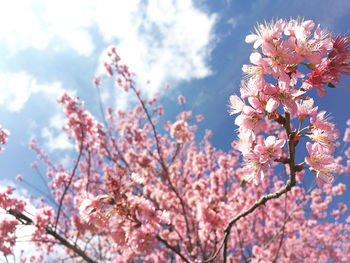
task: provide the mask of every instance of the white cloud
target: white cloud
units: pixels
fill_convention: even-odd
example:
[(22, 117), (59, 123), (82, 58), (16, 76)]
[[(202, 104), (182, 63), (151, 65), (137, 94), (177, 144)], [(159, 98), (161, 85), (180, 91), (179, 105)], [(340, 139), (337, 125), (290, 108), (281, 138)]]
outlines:
[(36, 79), (30, 75), (23, 71), (15, 73), (9, 72), (0, 73), (0, 106), (5, 108), (6, 110), (14, 112), (18, 112), (21, 110), (32, 94), (36, 93), (41, 92), (46, 95), (47, 99), (55, 100), (60, 95), (64, 92), (59, 82), (52, 83), (47, 85), (38, 84)]
[[(127, 64), (136, 74), (139, 86), (149, 95), (155, 94), (168, 82), (173, 85), (180, 81), (188, 81), (194, 78), (204, 78), (212, 73), (208, 64), (211, 52), (215, 43), (214, 27), (217, 20), (217, 14), (208, 15), (194, 6), (191, 0), (172, 1), (168, 0), (154, 0), (147, 3), (141, 3), (136, 0), (122, 6), (116, 1), (104, 6), (99, 6), (96, 19), (97, 23), (107, 42), (113, 42), (113, 38), (118, 40), (117, 51), (121, 56), (123, 63)], [(117, 13), (109, 16), (115, 9)], [(145, 84), (150, 80), (150, 85)], [(101, 66), (99, 72), (103, 71)]]
[[(151, 0), (147, 1), (135, 0), (107, 0), (103, 1), (83, 0), (67, 0), (55, 1), (33, 0), (11, 0), (3, 4), (0, 13), (0, 40), (6, 43), (12, 54), (24, 48), (31, 47), (39, 49), (50, 46), (52, 50), (74, 49), (80, 55), (91, 55), (94, 49), (95, 44), (89, 30), (97, 28), (102, 35), (106, 45), (116, 43), (118, 51), (123, 59), (137, 75), (140, 83), (146, 83), (149, 79), (152, 83), (147, 91), (152, 94), (160, 89), (164, 84), (166, 80), (173, 84), (179, 81), (205, 77), (212, 73), (207, 63), (214, 45), (214, 26), (217, 20), (217, 14), (208, 14), (195, 7), (192, 0)], [(21, 99), (18, 104), (27, 99), (24, 92)]]
[(231, 25), (232, 28), (236, 28), (239, 20), (241, 18), (239, 17), (232, 17), (227, 20), (227, 24)]
[[(13, 0), (11, 1), (1, 1), (0, 18), (0, 37), (8, 46), (12, 54), (21, 49), (31, 47), (39, 49), (45, 48), (54, 40), (60, 40), (58, 42), (66, 43), (62, 47), (66, 45), (74, 49), (81, 55), (90, 55), (94, 47), (90, 36), (87, 32), (87, 28), (91, 23), (91, 12), (86, 12), (92, 8), (86, 4), (89, 1), (69, 1), (65, 0), (60, 1), (28, 0)], [(83, 8), (84, 6), (88, 6), (88, 8)]]
[(73, 149), (74, 145), (68, 140), (67, 135), (63, 132), (61, 132), (57, 133), (57, 131), (51, 128), (46, 127), (42, 129), (42, 136), (45, 140), (44, 148), (51, 152), (55, 150), (62, 150)]
[(45, 141), (44, 148), (48, 150), (50, 152), (52, 152), (56, 150), (69, 150), (74, 149), (74, 146), (72, 142), (68, 139), (67, 135), (62, 129), (65, 120), (63, 114), (60, 112), (58, 112), (50, 118), (50, 123), (48, 127), (44, 127), (41, 132), (41, 134)]
[[(0, 73), (0, 107), (12, 112), (19, 112), (25, 105), (28, 100), (35, 94), (39, 94), (44, 95), (44, 99), (48, 105), (52, 105), (52, 110), (54, 114), (49, 120), (49, 124), (41, 130), (41, 135), (45, 141), (43, 146), (51, 152), (55, 150), (67, 150), (75, 148), (73, 145), (68, 139), (62, 128), (64, 124), (64, 118), (62, 108), (57, 104), (56, 100), (63, 94), (64, 90), (59, 82), (56, 82), (48, 84), (38, 84), (37, 80), (32, 76), (23, 71), (16, 73)], [(37, 129), (35, 122), (34, 120), (32, 123), (32, 129)], [(69, 93), (74, 95), (74, 91)]]

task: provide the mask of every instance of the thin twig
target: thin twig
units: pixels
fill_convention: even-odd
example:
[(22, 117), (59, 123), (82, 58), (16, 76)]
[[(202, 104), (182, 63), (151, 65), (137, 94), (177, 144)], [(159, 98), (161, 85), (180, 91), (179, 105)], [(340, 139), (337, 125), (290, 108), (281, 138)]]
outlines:
[(237, 233), (239, 241), (240, 249), (241, 247), (242, 256), (244, 260), (244, 262), (248, 263), (249, 262), (245, 255), (244, 254), (243, 242), (241, 238), (240, 231), (235, 223), (235, 226)]
[(279, 253), (282, 246), (285, 233), (285, 227), (288, 220), (287, 209), (287, 201), (288, 193), (286, 193), (285, 196), (285, 204), (284, 219), (282, 229), (282, 231), (279, 243), (278, 248), (276, 252), (275, 256), (272, 262), (272, 263), (276, 263), (278, 258)]
[[(190, 244), (190, 250), (192, 250), (192, 245), (190, 235), (189, 223), (187, 217), (187, 215), (184, 202), (182, 198), (176, 189), (171, 182), (167, 167), (165, 164), (164, 160), (162, 155), (161, 148), (157, 132), (155, 126), (152, 121), (151, 117), (146, 106), (139, 93), (132, 84), (130, 86), (133, 91), (137, 97), (143, 109), (150, 124), (152, 128), (154, 137), (156, 142), (156, 147), (158, 154), (161, 166), (164, 172), (169, 184), (171, 189), (175, 194), (179, 200), (182, 208), (183, 215), (185, 220), (187, 233), (188, 240)], [(122, 75), (125, 77), (124, 73)]]
[[(77, 246), (73, 245), (67, 240), (50, 227), (46, 225), (45, 230), (47, 234), (52, 236), (57, 240), (63, 245), (77, 254), (85, 260), (86, 262), (91, 263), (98, 263), (89, 257), (80, 249)], [(12, 215), (19, 221), (23, 224), (26, 225), (35, 225), (32, 219), (23, 214), (23, 213), (13, 209), (9, 209), (11, 210), (8, 210), (8, 213)]]
[(187, 258), (183, 255), (181, 253), (179, 249), (175, 248), (169, 244), (166, 240), (162, 239), (159, 235), (157, 235), (157, 239), (161, 242), (169, 249), (176, 253), (179, 257), (180, 256), (183, 261), (187, 263), (190, 263), (190, 261), (186, 259)]
[(227, 247), (228, 237), (230, 233), (232, 226), (240, 219), (248, 215), (254, 211), (259, 207), (264, 204), (269, 200), (278, 198), (282, 195), (291, 190), (291, 189), (296, 183), (295, 175), (296, 171), (295, 166), (295, 151), (294, 136), (291, 131), (290, 122), (290, 114), (285, 112), (285, 118), (283, 118), (283, 122), (281, 123), (285, 129), (287, 136), (288, 140), (289, 160), (290, 175), (289, 179), (285, 185), (279, 190), (273, 193), (267, 194), (263, 196), (258, 200), (248, 209), (242, 212), (229, 221), (227, 225), (224, 230), (224, 236), (221, 243), (219, 247), (215, 252), (212, 257), (202, 262), (210, 262), (214, 260), (218, 255), (221, 249), (224, 247), (224, 252), (223, 254), (224, 262), (226, 262), (227, 252)]
[(60, 199), (59, 206), (57, 212), (55, 224), (54, 230), (55, 229), (56, 231), (58, 223), (60, 215), (61, 209), (63, 202), (65, 196), (72, 182), (74, 175), (75, 177), (76, 170), (78, 166), (81, 156), (82, 156), (83, 148), (84, 132), (82, 126), (80, 125), (82, 136), (81, 141), (79, 154), (76, 162), (71, 175), (68, 183), (65, 187), (64, 191)]

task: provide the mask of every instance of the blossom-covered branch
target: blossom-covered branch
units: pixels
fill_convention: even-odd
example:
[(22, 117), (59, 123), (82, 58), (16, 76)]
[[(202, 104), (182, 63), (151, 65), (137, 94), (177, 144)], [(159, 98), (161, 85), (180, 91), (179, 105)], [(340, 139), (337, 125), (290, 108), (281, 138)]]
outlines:
[[(14, 255), (20, 227), (34, 227), (30, 239), (37, 247), (38, 253), (30, 257), (24, 256), (19, 260), (43, 261), (47, 253), (59, 263), (69, 257), (72, 262), (235, 262), (312, 262), (316, 259), (320, 262), (350, 262), (350, 227), (346, 204), (332, 199), (346, 191), (346, 186), (337, 181), (337, 177), (350, 173), (350, 149), (345, 142), (350, 142), (350, 128), (346, 129), (343, 139), (345, 143), (342, 155), (336, 155), (336, 150), (340, 143), (341, 133), (312, 96), (317, 93), (325, 97), (326, 88), (336, 88), (342, 74), (349, 74), (349, 38), (345, 35), (333, 35), (323, 30), (311, 20), (281, 20), (258, 26), (256, 32), (247, 36), (246, 41), (254, 45), (249, 64), (242, 67), (244, 74), (239, 95), (230, 96), (230, 114), (236, 114), (237, 138), (228, 152), (216, 149), (210, 141), (211, 131), (206, 131), (201, 139), (195, 131), (203, 119), (202, 115), (192, 116), (192, 111), (184, 111), (169, 120), (164, 120), (164, 110), (155, 97), (145, 98), (127, 65), (123, 65), (115, 47), (107, 48), (104, 65), (108, 75), (114, 79), (119, 92), (128, 92), (137, 99), (137, 105), (127, 110), (115, 110), (111, 106), (103, 108), (100, 93), (105, 78), (97, 75), (93, 82), (98, 91), (99, 106), (103, 120), (94, 117), (81, 100), (65, 92), (58, 101), (62, 105), (66, 120), (63, 128), (76, 147), (75, 159), (66, 167), (56, 163), (33, 139), (31, 146), (41, 163), (32, 165), (38, 171), (45, 167), (49, 193), (31, 205), (31, 201), (17, 195), (13, 187), (0, 192), (0, 203), (4, 216), (0, 218), (0, 250), (4, 256)], [(313, 174), (318, 187), (309, 191), (304, 188), (305, 177)], [(1, 145), (6, 143), (8, 132), (0, 128)], [(180, 95), (175, 100), (181, 105), (187, 104), (184, 96)], [(56, 249), (58, 244), (63, 245), (64, 255)], [(26, 182), (24, 175), (17, 177), (19, 181)]]

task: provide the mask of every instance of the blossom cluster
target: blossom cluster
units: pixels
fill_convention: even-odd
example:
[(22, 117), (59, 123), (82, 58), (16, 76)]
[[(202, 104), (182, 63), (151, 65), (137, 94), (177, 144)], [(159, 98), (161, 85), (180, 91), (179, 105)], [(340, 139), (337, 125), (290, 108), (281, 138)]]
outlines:
[[(8, 130), (4, 129), (0, 126), (0, 144), (6, 144), (7, 140), (7, 139), (9, 135), (10, 134)], [(0, 152), (3, 151), (3, 147), (0, 146)]]
[[(282, 19), (268, 24), (260, 24), (256, 29), (256, 33), (248, 35), (245, 40), (255, 46), (250, 58), (251, 65), (244, 65), (242, 69), (246, 77), (242, 82), (240, 90), (240, 97), (234, 94), (230, 98), (230, 114), (239, 114), (235, 120), (239, 133), (239, 140), (236, 144), (237, 148), (244, 154), (244, 161), (247, 165), (247, 174), (244, 178), (249, 181), (253, 180), (257, 183), (265, 177), (265, 173), (273, 160), (289, 164), (294, 167), (290, 160), (291, 156), (287, 157), (282, 148), (288, 140), (289, 155), (294, 154), (294, 149), (301, 137), (308, 137), (312, 142), (307, 142), (306, 147), (309, 154), (305, 159), (305, 163), (310, 166), (310, 170), (315, 172), (318, 185), (333, 181), (332, 173), (336, 171), (337, 165), (332, 156), (338, 143), (339, 132), (327, 118), (325, 110), (317, 113), (318, 107), (313, 107), (314, 101), (309, 95), (309, 91), (315, 88), (320, 96), (325, 96), (325, 86), (334, 87), (334, 83), (340, 82), (340, 74), (350, 74), (350, 62), (349, 37), (340, 35), (334, 36), (315, 24), (312, 20), (303, 21), (299, 20), (293, 20), (288, 21)], [(266, 129), (266, 120), (273, 120), (286, 130), (284, 134), (279, 133), (260, 140), (258, 135), (263, 135)], [(294, 118), (299, 120), (299, 128), (292, 130), (292, 122)], [(303, 129), (302, 125), (306, 118), (310, 118), (310, 124)], [(311, 70), (306, 76), (302, 71)], [(304, 164), (300, 164), (297, 170), (302, 169)], [(269, 82), (265, 79), (274, 80)]]
[[(11, 254), (16, 242), (16, 234), (15, 236), (16, 227), (20, 223), (14, 218), (2, 217), (4, 218), (0, 218), (0, 235), (1, 239), (0, 246), (0, 250), (5, 256)], [(0, 192), (0, 208), (6, 211), (14, 211), (23, 212), (27, 203), (21, 198), (14, 196), (15, 189), (9, 186), (4, 192)]]
[[(239, 140), (233, 143), (234, 148), (226, 152), (216, 149), (210, 141), (211, 132), (207, 130), (202, 138), (198, 139), (194, 122), (202, 122), (203, 115), (192, 116), (192, 111), (183, 111), (176, 116), (176, 120), (167, 120), (161, 125), (164, 110), (155, 97), (146, 100), (136, 87), (128, 67), (122, 64), (114, 46), (108, 49), (105, 67), (108, 75), (115, 78), (116, 85), (135, 97), (139, 103), (131, 110), (115, 110), (108, 106), (101, 122), (90, 113), (79, 99), (64, 93), (58, 101), (63, 107), (66, 119), (65, 132), (76, 144), (76, 158), (64, 166), (51, 161), (49, 154), (42, 150), (35, 139), (30, 145), (41, 162), (31, 164), (42, 178), (49, 180), (47, 191), (29, 214), (27, 203), (15, 196), (13, 187), (0, 193), (0, 205), (13, 220), (0, 218), (0, 247), (0, 252), (6, 256), (13, 254), (17, 232), (31, 224), (35, 229), (29, 237), (39, 251), (35, 257), (21, 258), (21, 262), (44, 262), (47, 254), (56, 262), (206, 262), (350, 262), (350, 217), (346, 217), (347, 205), (343, 203), (332, 204), (334, 197), (345, 193), (346, 187), (343, 183), (325, 184), (320, 188), (309, 190), (295, 184), (277, 198), (261, 203), (262, 199), (280, 192), (288, 184), (275, 166), (282, 163), (290, 174), (295, 173), (296, 181), (301, 182), (307, 165), (317, 176), (318, 184), (333, 181), (333, 173), (350, 173), (350, 148), (345, 150), (345, 160), (334, 156), (340, 134), (324, 111), (319, 111), (313, 99), (307, 95), (313, 87), (322, 95), (324, 85), (330, 87), (339, 80), (339, 73), (347, 73), (348, 38), (342, 36), (332, 37), (317, 27), (312, 35), (313, 21), (280, 20), (269, 25), (258, 26), (257, 33), (247, 37), (257, 50), (251, 55), (251, 65), (242, 66), (247, 78), (242, 82), (241, 97), (231, 96), (230, 112), (239, 114), (235, 121), (239, 126)], [(307, 154), (302, 164), (295, 164), (295, 147), (301, 145), (301, 138), (305, 143)], [(102, 77), (96, 76), (93, 81), (98, 93), (102, 87)], [(226, 226), (244, 212), (243, 218), (234, 222), (230, 230)], [(348, 126), (343, 139), (350, 142), (350, 129)], [(185, 97), (180, 95), (177, 100), (182, 107), (186, 102)], [(267, 82), (267, 75), (272, 75), (276, 82)], [(305, 66), (310, 74), (301, 73), (300, 68)], [(64, 249), (64, 253), (55, 253), (55, 248)], [(245, 184), (251, 180), (260, 184)], [(24, 175), (17, 178), (26, 182)], [(46, 173), (40, 172), (43, 167), (47, 168)], [(328, 64), (327, 72), (322, 70)]]

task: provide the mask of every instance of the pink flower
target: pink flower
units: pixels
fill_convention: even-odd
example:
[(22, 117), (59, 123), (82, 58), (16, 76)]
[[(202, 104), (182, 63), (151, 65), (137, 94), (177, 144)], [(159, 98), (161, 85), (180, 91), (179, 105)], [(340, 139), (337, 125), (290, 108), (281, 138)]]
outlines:
[(324, 182), (329, 183), (334, 183), (334, 178), (332, 174), (336, 171), (337, 165), (333, 157), (329, 155), (327, 150), (318, 143), (312, 144), (309, 142), (307, 142), (306, 146), (310, 156), (305, 157), (305, 162), (310, 165), (312, 170), (316, 173), (316, 179), (317, 183), (321, 188), (324, 184)]
[(101, 76), (95, 76), (93, 80), (93, 85), (98, 88), (99, 87), (102, 85), (102, 80)]
[(334, 182), (334, 176), (331, 174), (333, 173), (335, 169), (335, 165), (331, 164), (332, 165), (324, 166), (321, 170), (317, 170), (316, 173), (316, 181), (319, 187), (323, 187), (323, 186), (325, 182), (331, 184)]
[(204, 118), (203, 115), (199, 114), (200, 115), (196, 115), (196, 121), (199, 122), (203, 121)]
[[(10, 132), (8, 130), (4, 129), (0, 126), (0, 144), (6, 144), (8, 136), (10, 135)], [(4, 148), (0, 146), (0, 153), (3, 149)]]
[(347, 128), (345, 131), (345, 132), (344, 136), (343, 141), (348, 142), (350, 141), (350, 128)]
[(263, 88), (265, 84), (265, 82), (261, 82), (259, 79), (255, 78), (249, 78), (247, 81), (243, 80), (241, 82), (241, 89), (240, 87), (241, 98), (243, 99), (247, 97), (256, 97)]
[(251, 135), (251, 133), (243, 132), (242, 132), (238, 134), (239, 140), (233, 143), (233, 147), (238, 150), (244, 155), (247, 153), (249, 153), (252, 149), (253, 143), (254, 145), (253, 139)]
[(247, 170), (244, 176), (244, 179), (249, 182), (253, 180), (255, 182), (256, 186), (265, 176), (266, 171), (269, 166), (270, 165), (266, 162), (262, 163), (260, 159), (261, 155), (255, 152), (251, 152), (244, 155), (244, 160), (246, 164), (246, 168)]
[(307, 142), (306, 147), (308, 151), (309, 155), (310, 156), (305, 157), (305, 162), (316, 170), (320, 170), (327, 166), (335, 163), (334, 158), (330, 155), (329, 155), (327, 150), (319, 144), (317, 143), (312, 144), (309, 142)]
[(319, 64), (321, 62), (322, 56), (326, 54), (326, 52), (332, 48), (332, 43), (327, 33), (321, 30), (319, 26), (315, 29), (313, 37), (311, 37), (311, 30), (314, 28), (315, 24), (312, 20), (302, 21), (301, 23), (295, 20), (291, 20), (288, 24), (284, 33), (290, 37), (290, 41), (295, 45), (294, 49), (296, 53), (309, 60), (309, 62), (315, 65)]
[(319, 129), (327, 131), (332, 131), (335, 129), (335, 125), (333, 123), (329, 122), (326, 116), (325, 117), (326, 111), (322, 111), (317, 114), (317, 115), (312, 117), (311, 119), (311, 123), (314, 129)]
[(20, 182), (24, 180), (23, 179), (22, 175), (18, 174), (16, 177), (16, 180)]
[(179, 95), (178, 97), (178, 101), (180, 105), (184, 105), (186, 102), (186, 100), (184, 96), (183, 95)]
[(312, 129), (310, 135), (308, 135), (310, 139), (311, 139), (317, 143), (318, 143), (324, 147), (330, 152), (328, 153), (332, 153), (335, 151), (335, 147), (339, 146), (339, 142), (337, 142), (337, 140), (340, 134), (339, 130), (332, 130)]
[(257, 132), (259, 131), (262, 124), (261, 121), (263, 119), (261, 115), (258, 113), (252, 108), (248, 106), (244, 106), (240, 115), (236, 117), (235, 122), (235, 124), (239, 126), (241, 131), (242, 130), (248, 130)]
[(333, 44), (333, 50), (329, 55), (329, 57), (332, 57), (336, 55), (334, 54), (339, 54), (344, 52), (348, 49), (350, 44), (350, 40), (349, 37), (345, 36), (346, 35), (342, 36), (341, 34), (338, 34), (334, 39), (332, 36)]
[(297, 109), (298, 113), (299, 120), (304, 119), (308, 116), (315, 116), (315, 115), (317, 112), (318, 107), (313, 107), (314, 101), (312, 98), (308, 98), (304, 100), (303, 100), (299, 103), (297, 103), (298, 111)]
[(326, 113), (325, 111), (321, 111), (321, 112), (311, 118), (311, 123), (312, 125), (311, 132), (308, 136), (314, 141), (321, 145), (327, 151), (332, 154), (335, 150), (335, 147), (339, 146), (339, 142), (337, 140), (340, 135), (340, 134), (339, 130), (335, 129), (335, 125), (328, 120), (325, 115)]
[(313, 70), (312, 73), (308, 74), (308, 80), (304, 82), (303, 88), (306, 90), (309, 90), (316, 86), (317, 91), (320, 96), (325, 96), (325, 91), (323, 85), (329, 82), (334, 83), (338, 83), (341, 78), (339, 74), (343, 74), (350, 75), (350, 58), (349, 41), (348, 37), (338, 35), (334, 41), (333, 47), (333, 51), (328, 54), (328, 57), (324, 58)]
[(275, 111), (281, 103), (282, 103), (284, 111), (289, 113), (292, 115), (290, 116), (295, 116), (297, 113), (298, 108), (296, 103), (295, 98), (304, 94), (304, 93), (305, 92), (292, 89), (288, 89), (290, 88), (284, 86), (280, 87), (280, 85), (274, 85), (276, 86), (270, 85), (272, 86), (266, 86), (264, 93), (270, 97), (268, 100), (265, 108), (267, 112), (271, 113)]
[(245, 39), (246, 43), (254, 43), (254, 47), (255, 49), (261, 46), (267, 48), (265, 47), (269, 46), (272, 41), (276, 41), (282, 38), (282, 33), (286, 25), (286, 23), (284, 20), (280, 19), (274, 23), (273, 21), (269, 24), (262, 25), (261, 23), (256, 29), (256, 34), (252, 34), (248, 35)]
[(264, 145), (260, 144), (259, 144), (254, 148), (254, 152), (261, 155), (260, 156), (260, 162), (263, 163), (270, 161), (272, 158), (276, 158), (280, 157), (282, 153), (282, 149), (285, 143), (285, 140), (279, 139), (278, 139), (274, 136), (269, 136), (264, 140)]
[(184, 142), (192, 140), (193, 134), (189, 132), (188, 127), (189, 129), (187, 122), (186, 122), (182, 120), (178, 120), (171, 126), (170, 135), (173, 137), (175, 137), (178, 143), (184, 143)]
[(239, 113), (242, 111), (245, 104), (237, 95), (231, 95), (230, 98), (229, 113), (230, 115), (234, 114)]
[(145, 178), (144, 177), (139, 175), (139, 174), (133, 172), (131, 175), (132, 180), (136, 183), (139, 184), (143, 184), (145, 182)]
[(264, 75), (267, 74), (271, 74), (271, 70), (270, 68), (269, 61), (267, 58), (263, 58), (261, 54), (255, 52), (250, 55), (250, 62), (255, 65), (243, 65), (242, 70), (245, 73), (250, 77), (259, 78), (263, 80)]
[(339, 184), (333, 187), (332, 188), (332, 194), (335, 195), (341, 195), (345, 192), (346, 188), (346, 185), (342, 184), (344, 183), (339, 183)]

